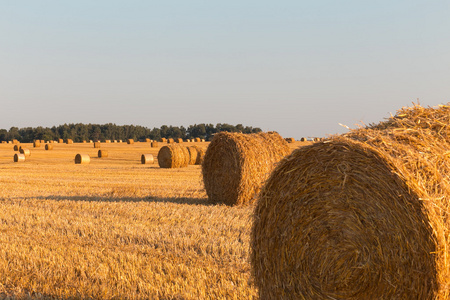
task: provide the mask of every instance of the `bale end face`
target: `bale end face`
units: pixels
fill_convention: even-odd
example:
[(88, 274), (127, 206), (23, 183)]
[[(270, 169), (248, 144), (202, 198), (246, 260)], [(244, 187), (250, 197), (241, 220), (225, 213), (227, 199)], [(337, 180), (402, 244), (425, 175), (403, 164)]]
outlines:
[(273, 172), (261, 192), (255, 209), (251, 240), (251, 259), (252, 271), (261, 299), (432, 299), (437, 287), (436, 248), (430, 223), (419, 197), (400, 179), (390, 160), (372, 149), (357, 142), (337, 142), (319, 143), (298, 149), (280, 163)]

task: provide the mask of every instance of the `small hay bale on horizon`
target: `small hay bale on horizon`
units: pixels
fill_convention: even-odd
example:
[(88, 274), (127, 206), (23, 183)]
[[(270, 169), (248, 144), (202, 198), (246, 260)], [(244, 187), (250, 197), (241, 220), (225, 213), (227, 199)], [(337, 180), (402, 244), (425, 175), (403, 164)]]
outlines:
[(94, 142), (93, 144), (94, 148), (101, 148), (101, 142)]
[(201, 139), (198, 137), (197, 136), (194, 140), (194, 142), (201, 142)]
[(20, 147), (19, 149), (19, 144), (18, 146), (17, 144), (13, 146), (13, 150), (15, 151), (19, 151)]
[(176, 141), (178, 143), (183, 143), (183, 139), (181, 138), (177, 138)]
[(73, 144), (73, 140), (71, 139), (67, 139), (66, 144)]
[(158, 140), (162, 143), (167, 143), (167, 139), (165, 138), (160, 138), (160, 140)]
[(346, 134), (329, 138), (324, 142), (319, 142), (297, 149), (279, 163), (260, 192), (254, 212), (250, 246), (250, 258), (253, 278), (261, 299), (450, 299), (450, 246), (449, 190), (450, 159), (447, 152), (450, 147), (450, 106), (444, 105), (437, 108), (424, 108), (416, 105), (410, 108), (403, 108), (393, 117), (378, 124), (353, 130)]
[(153, 164), (154, 162), (154, 158), (152, 154), (142, 154), (141, 157), (141, 164)]
[(13, 158), (14, 162), (25, 162), (26, 157), (25, 156), (25, 155), (20, 153), (16, 153)]
[(295, 141), (295, 139), (291, 137), (289, 138), (285, 138), (285, 140), (289, 143), (294, 143)]
[(106, 150), (98, 150), (98, 156), (99, 158), (103, 158), (108, 157), (108, 151)]
[(151, 148), (158, 148), (159, 146), (158, 142), (154, 141), (152, 142), (151, 143)]
[(134, 139), (127, 139), (127, 144), (134, 144)]
[(87, 154), (77, 154), (75, 157), (75, 164), (89, 164), (90, 162), (90, 156)]
[(168, 144), (171, 144), (175, 142), (173, 138), (168, 138), (167, 141)]
[(187, 167), (189, 162), (189, 153), (186, 147), (178, 144), (172, 144), (161, 147), (158, 153), (157, 160), (158, 158), (158, 163), (161, 168), (178, 168)]
[(41, 144), (39, 140), (35, 140), (33, 143), (33, 147), (36, 148), (41, 146)]
[(53, 144), (46, 144), (45, 146), (45, 150), (53, 150), (54, 147)]
[(287, 143), (278, 133), (264, 133), (246, 134), (238, 133), (220, 132), (215, 135), (206, 151), (202, 165), (202, 172), (204, 185), (208, 196), (209, 202), (214, 203), (223, 203), (229, 205), (237, 205), (248, 204), (254, 202), (254, 198), (276, 163), (291, 151)]

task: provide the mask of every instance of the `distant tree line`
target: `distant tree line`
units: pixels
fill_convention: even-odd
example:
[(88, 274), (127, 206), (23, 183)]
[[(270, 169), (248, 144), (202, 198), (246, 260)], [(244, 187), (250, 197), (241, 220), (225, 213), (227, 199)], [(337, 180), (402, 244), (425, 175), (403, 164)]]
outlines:
[(260, 132), (261, 128), (255, 128), (247, 126), (245, 127), (241, 124), (236, 125), (224, 124), (219, 123), (215, 125), (209, 124), (199, 124), (191, 125), (186, 128), (182, 126), (170, 126), (164, 125), (159, 128), (150, 129), (142, 126), (128, 125), (118, 125), (110, 123), (101, 125), (97, 124), (84, 124), (78, 123), (76, 124), (67, 124), (50, 127), (38, 127), (34, 128), (30, 127), (22, 128), (12, 127), (8, 130), (4, 129), (0, 129), (0, 141), (7, 141), (15, 139), (21, 142), (32, 142), (35, 140), (46, 140), (71, 139), (75, 142), (81, 142), (84, 140), (124, 140), (128, 139), (141, 140), (148, 138), (155, 140), (162, 138), (177, 138), (188, 139), (198, 137), (210, 141), (215, 133), (223, 131), (232, 132), (253, 133)]

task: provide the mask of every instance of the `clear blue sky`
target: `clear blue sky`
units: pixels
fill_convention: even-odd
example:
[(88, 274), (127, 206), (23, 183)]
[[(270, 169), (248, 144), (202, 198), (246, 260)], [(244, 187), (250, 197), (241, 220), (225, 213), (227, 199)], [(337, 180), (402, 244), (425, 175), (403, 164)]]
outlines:
[(381, 0), (253, 1), (149, 1), (83, 1), (21, 1), (0, 1), (0, 128), (50, 126), (68, 123), (108, 123), (141, 125), (152, 128), (164, 125), (186, 126), (197, 123), (220, 123), (241, 124), (279, 132), (285, 137), (320, 136), (347, 131), (339, 123), (352, 127), (361, 121), (365, 123), (378, 122), (403, 106), (408, 106), (418, 98), (423, 107), (450, 102), (450, 1)]

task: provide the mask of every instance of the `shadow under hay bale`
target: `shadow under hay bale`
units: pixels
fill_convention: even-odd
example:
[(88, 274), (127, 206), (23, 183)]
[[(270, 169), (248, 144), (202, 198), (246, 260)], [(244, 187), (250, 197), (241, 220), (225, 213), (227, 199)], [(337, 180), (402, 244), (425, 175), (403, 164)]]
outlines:
[(277, 133), (263, 133), (249, 134), (220, 132), (215, 135), (208, 148), (203, 159), (202, 168), (203, 179), (206, 191), (210, 202), (215, 203), (223, 203), (229, 205), (239, 205), (253, 202), (255, 196), (270, 173), (276, 163), (289, 153), (289, 147), (286, 141)]
[(90, 162), (90, 156), (87, 154), (77, 154), (75, 157), (75, 164), (89, 164)]
[(178, 144), (169, 144), (171, 145), (164, 146), (159, 150), (158, 157), (158, 163), (161, 168), (179, 168), (188, 166), (189, 158), (189, 153), (186, 147)]
[(446, 178), (450, 171), (450, 160), (448, 156), (450, 145), (450, 107), (444, 106), (437, 109), (415, 107), (401, 109), (396, 116), (380, 124), (352, 131), (345, 135), (332, 137), (326, 141), (299, 148), (280, 162), (261, 191), (255, 210), (251, 239), (251, 259), (252, 271), (261, 299), (281, 298), (286, 299), (448, 299), (450, 295), (449, 236), (450, 232), (449, 209), (450, 184)]

